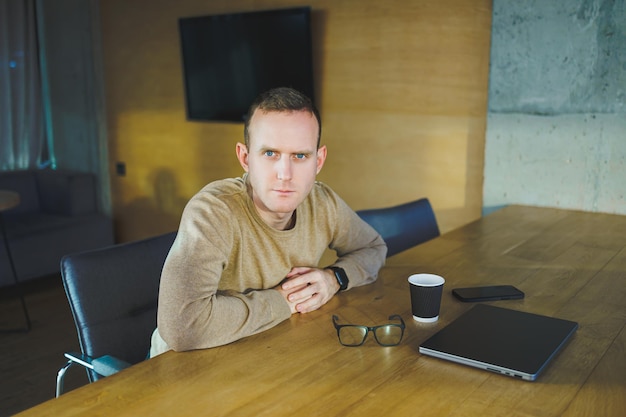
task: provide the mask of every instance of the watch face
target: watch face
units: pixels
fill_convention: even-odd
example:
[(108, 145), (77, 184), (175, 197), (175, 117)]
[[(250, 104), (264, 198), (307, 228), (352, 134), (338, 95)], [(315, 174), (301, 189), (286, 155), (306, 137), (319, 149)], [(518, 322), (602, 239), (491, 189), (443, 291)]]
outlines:
[(338, 267), (333, 267), (332, 269), (339, 285), (340, 285), (340, 290), (344, 290), (347, 288), (349, 281), (347, 275), (343, 269)]

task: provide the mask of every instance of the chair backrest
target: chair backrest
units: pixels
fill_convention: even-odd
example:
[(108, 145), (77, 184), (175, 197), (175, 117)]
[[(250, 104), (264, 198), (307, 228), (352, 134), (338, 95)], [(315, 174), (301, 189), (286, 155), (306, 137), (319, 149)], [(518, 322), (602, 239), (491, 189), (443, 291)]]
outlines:
[(414, 201), (391, 207), (356, 211), (358, 215), (375, 229), (384, 239), (388, 247), (388, 257), (434, 238), (440, 235), (435, 216), (429, 201), (426, 197)]
[[(149, 351), (151, 334), (156, 326), (156, 315), (160, 277), (163, 264), (176, 235), (175, 231), (143, 240), (110, 246), (105, 248), (67, 255), (61, 259), (61, 274), (66, 293), (76, 325), (81, 350), (84, 354), (94, 357), (105, 355), (111, 355), (132, 364), (140, 362), (146, 358)], [(89, 377), (92, 382), (100, 378), (93, 371), (89, 371)]]

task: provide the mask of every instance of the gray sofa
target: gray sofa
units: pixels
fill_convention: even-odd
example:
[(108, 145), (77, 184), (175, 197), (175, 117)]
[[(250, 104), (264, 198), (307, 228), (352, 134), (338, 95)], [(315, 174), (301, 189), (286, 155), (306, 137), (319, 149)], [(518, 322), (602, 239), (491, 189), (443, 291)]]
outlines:
[[(97, 210), (97, 188), (95, 174), (60, 170), (24, 170), (0, 172), (0, 189), (16, 191), (20, 196), (20, 205), (2, 213), (12, 255), (19, 281), (24, 281), (58, 272), (60, 268), (60, 259), (67, 254), (112, 245), (114, 241), (112, 220)], [(0, 287), (14, 284), (14, 282), (4, 242), (0, 241)]]

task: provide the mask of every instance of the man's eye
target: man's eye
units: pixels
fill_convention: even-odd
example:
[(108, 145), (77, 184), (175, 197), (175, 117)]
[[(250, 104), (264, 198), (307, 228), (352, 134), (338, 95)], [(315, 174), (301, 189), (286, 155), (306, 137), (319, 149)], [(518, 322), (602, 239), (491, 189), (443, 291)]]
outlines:
[(295, 158), (298, 159), (304, 159), (306, 158), (306, 154), (300, 153), (296, 154), (295, 153)]
[(268, 150), (264, 152), (264, 155), (270, 157), (271, 157), (275, 156), (275, 152), (270, 150)]

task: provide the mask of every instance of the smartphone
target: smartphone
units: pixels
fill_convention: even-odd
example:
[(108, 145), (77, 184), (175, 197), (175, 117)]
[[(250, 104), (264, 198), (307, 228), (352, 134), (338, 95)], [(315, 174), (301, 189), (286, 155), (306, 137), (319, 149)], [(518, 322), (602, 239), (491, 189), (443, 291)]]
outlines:
[(524, 298), (524, 293), (512, 285), (497, 285), (493, 286), (470, 287), (464, 288), (456, 288), (452, 290), (453, 295), (463, 302), (469, 302), (492, 301), (499, 300), (520, 299)]

